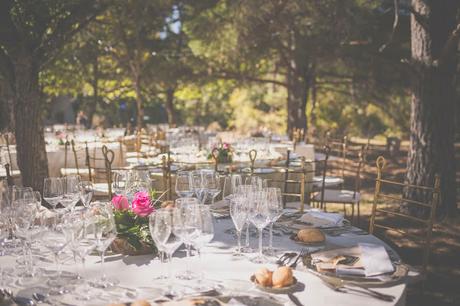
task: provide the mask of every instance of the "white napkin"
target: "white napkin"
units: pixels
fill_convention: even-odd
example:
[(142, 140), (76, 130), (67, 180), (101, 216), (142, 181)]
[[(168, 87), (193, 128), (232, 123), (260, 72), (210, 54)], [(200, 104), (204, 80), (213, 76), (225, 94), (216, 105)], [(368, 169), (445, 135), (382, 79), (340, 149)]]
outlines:
[(394, 268), (388, 255), (384, 247), (380, 245), (364, 243), (359, 243), (358, 245), (361, 250), (361, 260), (364, 267), (366, 277), (379, 275), (386, 273), (393, 272)]
[[(314, 209), (310, 210), (300, 218), (300, 221), (313, 223), (315, 226), (315, 220), (313, 219), (320, 219), (326, 221), (327, 224), (320, 224), (318, 225), (325, 226), (342, 226), (344, 218), (343, 214), (337, 213), (328, 213), (317, 209)], [(320, 222), (323, 223), (325, 222)]]

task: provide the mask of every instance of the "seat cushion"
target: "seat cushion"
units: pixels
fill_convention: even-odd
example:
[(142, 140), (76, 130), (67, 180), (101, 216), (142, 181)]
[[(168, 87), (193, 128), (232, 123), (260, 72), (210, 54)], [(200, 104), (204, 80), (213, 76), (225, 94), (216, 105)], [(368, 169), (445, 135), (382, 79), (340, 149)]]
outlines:
[(69, 175), (76, 175), (78, 174), (82, 176), (89, 176), (89, 170), (86, 168), (81, 169), (81, 168), (77, 170), (77, 168), (61, 168), (60, 171), (62, 176)]
[[(360, 201), (360, 193), (358, 192), (357, 191), (355, 195), (353, 190), (341, 190), (325, 189), (324, 192), (324, 202), (333, 203), (356, 203)], [(321, 192), (316, 192), (314, 195), (313, 199), (318, 202), (322, 201), (321, 200)]]

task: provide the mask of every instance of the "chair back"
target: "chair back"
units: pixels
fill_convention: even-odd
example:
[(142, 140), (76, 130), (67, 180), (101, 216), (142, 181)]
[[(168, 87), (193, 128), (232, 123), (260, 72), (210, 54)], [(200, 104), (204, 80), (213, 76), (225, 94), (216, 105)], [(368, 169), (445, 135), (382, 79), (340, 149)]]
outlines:
[[(335, 165), (337, 163), (337, 169), (343, 179), (345, 176), (345, 165), (347, 157), (348, 141), (348, 137), (346, 136), (341, 137), (337, 138), (332, 137), (331, 133), (332, 132), (328, 131), (325, 136), (325, 146), (329, 147), (329, 157), (333, 156), (338, 160), (334, 161)], [(330, 171), (333, 171), (333, 168), (330, 167)], [(332, 162), (332, 158), (328, 161)]]
[[(378, 229), (395, 232), (422, 242), (424, 246), (423, 249), (422, 272), (426, 272), (429, 260), (431, 245), (433, 223), (435, 219), (436, 208), (439, 202), (440, 190), (440, 177), (436, 174), (433, 186), (412, 185), (382, 178), (383, 171), (386, 165), (385, 157), (381, 156), (376, 160), (377, 170), (377, 174), (372, 212), (369, 228), (369, 232), (372, 234)], [(425, 233), (419, 235), (388, 224), (380, 220), (381, 215), (398, 218), (403, 220), (405, 225), (412, 222), (420, 226)], [(427, 217), (423, 218), (411, 215), (401, 209), (403, 205), (412, 205), (418, 207), (427, 211)], [(416, 193), (424, 194), (424, 201), (410, 199), (404, 195), (409, 189)], [(388, 188), (395, 189), (402, 189), (401, 196), (395, 194), (394, 190), (391, 192), (387, 192)], [(387, 205), (391, 202), (393, 205)]]
[(107, 183), (108, 187), (108, 195), (110, 200), (112, 197), (112, 166), (115, 156), (113, 151), (109, 149), (104, 144), (101, 148), (101, 150), (103, 157), (97, 157), (97, 150), (95, 150), (95, 153), (92, 157), (89, 152), (88, 144), (86, 141), (85, 145), (86, 159), (86, 164), (88, 168), (88, 172), (89, 180), (95, 183), (100, 182)]

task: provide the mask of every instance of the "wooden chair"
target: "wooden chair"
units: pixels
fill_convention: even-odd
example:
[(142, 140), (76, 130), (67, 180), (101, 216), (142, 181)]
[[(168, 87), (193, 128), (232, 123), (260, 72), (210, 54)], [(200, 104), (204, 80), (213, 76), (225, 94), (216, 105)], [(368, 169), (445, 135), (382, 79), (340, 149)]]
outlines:
[[(355, 163), (355, 177), (354, 186), (353, 190), (341, 189), (334, 189), (331, 187), (326, 186), (324, 179), (323, 183), (323, 187), (320, 192), (316, 192), (313, 196), (312, 201), (320, 204), (321, 209), (326, 210), (326, 203), (332, 203), (343, 204), (346, 213), (346, 205), (351, 205), (351, 220), (353, 223), (355, 216), (355, 205), (357, 208), (357, 217), (358, 223), (360, 218), (360, 205), (361, 195), (360, 191), (361, 185), (361, 170), (364, 161), (363, 156), (364, 147), (358, 154), (357, 159)], [(328, 168), (324, 170), (323, 178), (326, 179), (326, 171), (330, 170)], [(329, 164), (326, 165), (329, 167)]]
[[(85, 150), (86, 154), (86, 165), (88, 169), (88, 174), (89, 180), (93, 182), (95, 191), (95, 197), (101, 197), (111, 199), (112, 197), (112, 165), (114, 158), (114, 152), (106, 147), (104, 144), (101, 149), (103, 157), (97, 157), (97, 153), (91, 156), (89, 150), (87, 142), (86, 144)], [(100, 166), (102, 162), (103, 166)]]
[[(76, 144), (75, 144), (74, 140), (69, 141), (66, 141), (64, 147), (64, 167), (60, 169), (61, 174), (62, 176), (71, 175), (80, 175), (81, 177), (88, 178), (89, 176), (89, 172), (88, 168), (83, 168), (81, 169), (79, 165), (80, 163), (79, 159), (79, 154), (77, 153), (83, 153), (83, 149), (77, 148)], [(74, 167), (70, 167), (69, 165), (69, 161), (68, 161), (70, 153), (69, 151), (69, 147), (70, 147), (72, 152), (73, 158)], [(80, 155), (81, 156), (86, 156), (84, 155)]]
[[(412, 185), (382, 178), (382, 174), (386, 164), (385, 158), (381, 156), (376, 160), (377, 170), (377, 174), (372, 212), (369, 228), (369, 233), (374, 234), (376, 229), (393, 232), (422, 241), (423, 246), (422, 269), (422, 277), (426, 276), (431, 247), (432, 232), (433, 224), (435, 220), (436, 208), (439, 202), (440, 194), (440, 178), (437, 174), (433, 186), (426, 186)], [(377, 217), (386, 216), (394, 217), (401, 220), (406, 224), (412, 222), (420, 226), (424, 232), (421, 236), (386, 223)], [(426, 210), (427, 214), (427, 218), (421, 218), (410, 215), (404, 212), (400, 209), (402, 205), (413, 205)], [(409, 199), (405, 198), (403, 194), (406, 190), (411, 190), (419, 194), (423, 194), (425, 199), (424, 201)], [(388, 188), (401, 188), (401, 195), (394, 195), (394, 192), (387, 192)], [(382, 208), (385, 203), (387, 205)]]

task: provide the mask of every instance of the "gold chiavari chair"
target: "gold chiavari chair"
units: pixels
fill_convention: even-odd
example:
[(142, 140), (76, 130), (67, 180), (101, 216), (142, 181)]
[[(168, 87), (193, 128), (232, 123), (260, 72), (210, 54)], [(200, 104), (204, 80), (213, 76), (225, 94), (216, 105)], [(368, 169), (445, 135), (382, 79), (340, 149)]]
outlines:
[[(377, 230), (381, 230), (385, 232), (393, 232), (403, 236), (412, 238), (417, 241), (421, 241), (423, 245), (422, 266), (422, 277), (426, 276), (431, 248), (432, 232), (436, 211), (440, 196), (440, 177), (436, 174), (433, 186), (428, 186), (414, 185), (386, 179), (382, 178), (383, 171), (386, 165), (385, 157), (379, 156), (376, 161), (377, 169), (377, 174), (372, 212), (369, 228), (369, 233), (374, 234)], [(417, 217), (408, 214), (401, 209), (403, 205), (412, 205), (425, 210), (427, 217)], [(409, 199), (404, 197), (404, 192), (410, 190), (418, 194), (422, 194), (425, 200), (417, 200)], [(424, 232), (419, 235), (415, 232), (410, 232), (402, 228), (404, 223), (405, 227), (409, 224), (418, 226)], [(395, 221), (394, 219), (390, 221), (381, 217), (392, 217), (398, 219), (401, 223)], [(395, 195), (395, 189), (399, 190), (396, 193), (402, 195)], [(392, 224), (401, 224), (399, 227)]]
[[(70, 142), (66, 140), (64, 147), (64, 167), (60, 169), (61, 174), (62, 176), (71, 175), (79, 175), (84, 178), (86, 178), (89, 176), (89, 172), (87, 168), (80, 168), (80, 162), (79, 158), (85, 157), (86, 153), (82, 150), (87, 150), (83, 148), (78, 148), (73, 139)], [(72, 151), (74, 167), (70, 167), (68, 161), (70, 153), (69, 150), (69, 145)], [(79, 153), (83, 153), (80, 156)]]
[(332, 132), (328, 131), (325, 136), (325, 144), (330, 150), (329, 154), (330, 170), (331, 174), (338, 175), (344, 179), (345, 165), (347, 157), (348, 141), (348, 137), (346, 136), (339, 138), (333, 138), (331, 133)]
[(101, 148), (101, 152), (103, 157), (97, 157), (97, 149), (92, 157), (89, 151), (87, 142), (86, 144), (85, 150), (86, 154), (86, 165), (88, 169), (88, 174), (89, 180), (93, 182), (94, 187), (95, 191), (95, 197), (99, 197), (111, 199), (112, 197), (112, 164), (114, 160), (114, 152), (107, 148), (104, 144)]
[(329, 203), (343, 204), (345, 213), (346, 211), (346, 205), (351, 205), (351, 220), (353, 223), (355, 216), (355, 205), (357, 208), (357, 217), (358, 223), (360, 218), (360, 205), (361, 195), (360, 191), (361, 185), (361, 169), (364, 163), (363, 154), (364, 146), (358, 153), (357, 160), (354, 162), (355, 166), (355, 171), (354, 187), (352, 190), (344, 189), (333, 189), (334, 186), (330, 186), (330, 187), (326, 185), (326, 172), (329, 168), (325, 169), (323, 176), (322, 189), (320, 192), (316, 192), (313, 196), (312, 201), (320, 204), (321, 209), (326, 210), (326, 204)]

